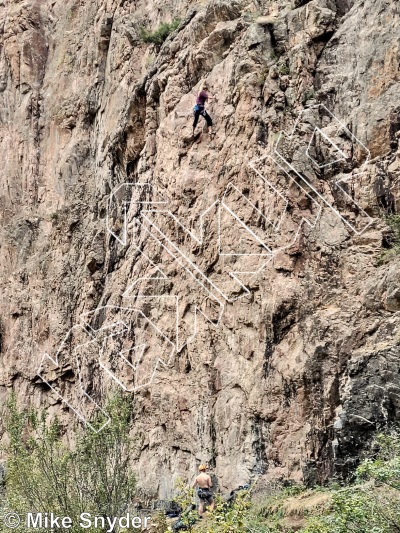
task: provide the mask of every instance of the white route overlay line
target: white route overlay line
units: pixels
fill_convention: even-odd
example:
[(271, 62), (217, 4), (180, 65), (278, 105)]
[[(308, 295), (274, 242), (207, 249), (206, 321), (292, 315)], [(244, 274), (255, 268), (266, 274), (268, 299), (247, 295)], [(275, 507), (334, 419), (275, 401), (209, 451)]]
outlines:
[[(159, 365), (166, 367), (169, 365), (175, 353), (174, 344), (157, 326), (154, 322), (149, 319), (142, 311), (133, 307), (128, 307), (108, 306), (103, 306), (95, 311), (106, 309), (112, 310), (116, 312), (122, 311), (133, 312), (137, 313), (142, 318), (152, 326), (157, 333), (161, 337), (170, 345), (171, 350), (166, 362), (162, 358), (157, 358), (149, 379), (147, 382), (141, 385), (128, 388), (118, 379), (116, 375), (99, 360), (99, 364), (123, 389), (127, 392), (135, 392), (149, 386), (153, 381), (157, 369)], [(141, 362), (143, 353), (146, 347), (146, 344), (139, 344), (134, 347), (135, 350), (140, 348), (140, 356), (136, 361), (135, 365), (132, 365), (126, 357), (122, 356), (122, 360), (135, 371), (137, 370), (140, 362)], [(81, 319), (84, 323), (86, 328), (88, 328), (96, 333), (100, 333), (104, 329), (94, 330), (89, 323), (84, 321), (84, 317), (94, 313), (92, 312), (88, 312), (81, 315)], [(113, 334), (105, 338), (102, 343), (101, 348), (103, 349), (107, 339), (117, 335)], [(132, 349), (119, 351), (119, 355), (132, 351)], [(127, 325), (125, 331), (132, 329)]]
[[(99, 366), (122, 388), (128, 392), (135, 392), (149, 386), (153, 381), (157, 370), (160, 365), (166, 367), (170, 364), (175, 352), (175, 346), (163, 333), (160, 329), (145, 316), (142, 311), (134, 308), (113, 306), (103, 306), (93, 311), (83, 313), (80, 318), (83, 324), (77, 324), (70, 329), (65, 336), (54, 358), (45, 352), (38, 368), (37, 374), (62, 401), (75, 413), (80, 420), (92, 430), (97, 433), (101, 431), (109, 424), (111, 419), (107, 413), (84, 389), (82, 370), (84, 362), (84, 348), (91, 347), (97, 349), (100, 355), (98, 359)], [(124, 311), (136, 313), (151, 325), (170, 347), (170, 352), (166, 361), (158, 357), (155, 362), (147, 382), (130, 388), (126, 387), (116, 374), (109, 369), (101, 360), (101, 352), (107, 340), (127, 332), (131, 329), (124, 321), (119, 320), (97, 330), (93, 329), (87, 321), (86, 317), (107, 309), (117, 312)], [(96, 429), (77, 407), (73, 405), (71, 401), (63, 396), (58, 389), (52, 383), (60, 378), (49, 380), (45, 377), (43, 370), (46, 362), (52, 364), (52, 370), (61, 368), (59, 359), (62, 349), (68, 342), (74, 332), (78, 332), (90, 338), (87, 342), (75, 345), (72, 349), (78, 378), (77, 383), (80, 392), (92, 407), (103, 413), (106, 420), (100, 428)], [(142, 350), (134, 365), (123, 355), (133, 349), (119, 351), (118, 356), (136, 372), (146, 346), (141, 344), (133, 348)], [(121, 327), (120, 331), (106, 335), (100, 343), (96, 337), (117, 326)]]
[[(145, 199), (121, 201), (123, 220), (121, 237), (115, 232), (110, 223), (110, 212), (118, 203), (117, 195), (120, 191), (126, 194), (126, 189), (132, 187), (143, 194), (153, 191), (151, 183), (123, 183), (111, 192), (107, 205), (106, 226), (109, 233), (124, 247), (128, 244), (128, 222), (127, 209), (131, 204), (142, 205), (141, 218), (135, 219), (146, 233), (158, 243), (173, 259), (181, 268), (185, 270), (219, 307), (218, 326), (224, 311), (225, 302), (232, 303), (245, 295), (241, 294), (232, 298), (216, 283), (207, 276), (158, 225), (152, 218), (151, 214), (164, 215), (200, 246), (205, 243), (205, 218), (215, 208), (217, 212), (217, 236), (216, 243), (219, 257), (258, 257), (266, 260), (258, 268), (249, 270), (232, 270), (227, 272), (228, 276), (248, 295), (250, 291), (239, 278), (240, 275), (258, 275), (278, 251), (290, 247), (298, 237), (304, 222), (313, 228), (320, 217), (323, 206), (313, 198), (301, 184), (302, 182), (349, 227), (357, 234), (359, 233), (294, 167), (279, 151), (279, 143), (285, 132), (281, 132), (274, 149), (275, 157), (269, 155), (250, 162), (249, 165), (274, 194), (284, 204), (277, 221), (269, 218), (239, 191), (232, 182), (227, 186), (221, 199), (217, 200), (201, 213), (199, 220), (200, 232), (199, 237), (187, 228), (167, 207), (168, 203), (164, 198), (151, 200)], [(59, 354), (64, 344), (76, 328), (82, 328), (91, 339), (86, 343), (77, 344), (73, 349), (78, 370), (78, 384), (81, 392), (92, 405), (101, 411), (107, 419), (98, 432), (110, 422), (109, 415), (83, 390), (83, 380), (78, 355), (85, 347), (96, 345), (101, 355), (108, 340), (117, 334), (106, 335), (101, 345), (95, 337), (111, 327), (122, 326), (123, 333), (131, 329), (126, 323), (120, 320), (96, 331), (82, 318), (105, 309), (134, 312), (149, 323), (154, 330), (171, 349), (167, 362), (157, 357), (147, 381), (139, 386), (128, 388), (99, 357), (99, 366), (125, 391), (133, 392), (150, 385), (160, 364), (165, 367), (169, 364), (174, 354), (183, 348), (197, 334), (197, 318), (200, 313), (211, 323), (216, 324), (198, 306), (194, 306), (194, 317), (193, 332), (184, 340), (179, 338), (179, 306), (182, 301), (178, 296), (152, 293), (148, 295), (140, 294), (129, 296), (141, 280), (151, 282), (169, 279), (165, 274), (139, 247), (135, 245), (136, 250), (157, 269), (160, 275), (156, 276), (138, 278), (126, 290), (123, 297), (139, 300), (173, 299), (176, 305), (175, 322), (175, 342), (148, 317), (141, 310), (130, 307), (105, 306), (81, 316), (85, 326), (74, 326), (69, 330), (54, 359), (47, 354), (43, 356), (38, 374), (42, 379), (72, 410), (86, 424), (96, 431), (90, 423), (41, 373), (42, 364), (46, 360), (59, 368)], [(234, 190), (251, 210), (266, 221), (268, 226), (273, 228), (278, 236), (289, 205), (289, 199), (277, 189), (271, 181), (256, 168), (256, 163), (264, 161), (268, 157), (308, 198), (316, 208), (316, 214), (312, 214), (313, 223), (306, 216), (302, 217), (291, 243), (274, 249), (257, 236), (254, 232), (236, 213), (228, 204), (227, 199), (228, 192)], [(262, 253), (223, 253), (221, 246), (221, 212), (227, 212), (246, 231), (262, 250)], [(346, 159), (346, 154), (316, 125), (311, 139), (305, 149), (305, 156), (320, 168), (324, 168)], [(311, 144), (318, 133), (338, 152), (341, 157), (332, 162), (321, 165), (310, 155)], [(135, 372), (142, 361), (146, 347), (146, 343), (139, 343), (134, 348), (118, 351), (118, 357)], [(363, 167), (368, 163), (370, 152), (325, 106), (321, 107), (337, 122), (350, 138), (361, 146), (368, 155)], [(343, 178), (334, 183), (370, 221), (360, 233), (373, 221), (339, 184), (349, 178)], [(139, 354), (133, 365), (124, 355), (134, 350)], [(304, 110), (299, 115), (289, 138), (294, 136)], [(282, 165), (286, 165), (301, 181), (294, 180)]]
[[(171, 241), (148, 216), (144, 215), (145, 220), (155, 229), (161, 238), (166, 240), (176, 253), (177, 253), (178, 257), (173, 253), (158, 239), (160, 244), (191, 276), (199, 284), (216, 299), (221, 297), (228, 302), (231, 303), (244, 296), (243, 294), (232, 299), (226, 294), (212, 281), (208, 278), (206, 274), (199, 269), (196, 264), (189, 259), (182, 250)], [(164, 212), (168, 215), (176, 222), (181, 225), (183, 230), (190, 234), (195, 241), (200, 245), (203, 244), (203, 236), (198, 240), (190, 231), (185, 228), (171, 212)], [(237, 280), (238, 284), (242, 287), (247, 296), (250, 292), (246, 286), (237, 278), (236, 274), (243, 274), (246, 272), (233, 271), (229, 271), (230, 278)], [(224, 254), (233, 256), (240, 255), (247, 257), (255, 256), (260, 257), (271, 257), (271, 254)], [(217, 297), (204, 283), (209, 283), (218, 295)], [(191, 270), (184, 265), (180, 259), (182, 259), (189, 263)], [(220, 202), (216, 202), (210, 207), (220, 206)], [(259, 271), (253, 271), (248, 274), (255, 274)], [(263, 244), (261, 245), (267, 250), (269, 249)], [(220, 249), (220, 241), (217, 242)], [(219, 212), (217, 216), (221, 216)], [(146, 229), (149, 234), (151, 232)], [(195, 277), (197, 273), (199, 277)]]
[(77, 416), (80, 419), (92, 430), (97, 433), (109, 424), (111, 420), (107, 413), (102, 409), (100, 405), (96, 402), (83, 390), (79, 365), (78, 366), (78, 381), (79, 387), (86, 398), (106, 417), (106, 421), (99, 429), (95, 429), (90, 423), (64, 396), (42, 375), (41, 370), (45, 361), (50, 361), (55, 367), (60, 368), (59, 363), (59, 354), (61, 350), (61, 346), (66, 342), (75, 329), (81, 329), (79, 325), (74, 325), (67, 333), (64, 338), (64, 340), (56, 354), (54, 359), (47, 353), (44, 354), (38, 368), (37, 374), (50, 388)]
[[(198, 307), (194, 305), (194, 317), (193, 332), (184, 341), (180, 341), (179, 328), (179, 308), (180, 304), (183, 300), (174, 295), (157, 294), (149, 295), (142, 295), (128, 296), (129, 289), (127, 289), (122, 297), (127, 298), (134, 298), (137, 300), (143, 299), (144, 300), (173, 300), (176, 304), (176, 312), (174, 313), (175, 329), (175, 341), (164, 333), (163, 335), (174, 347), (174, 352), (178, 353), (191, 341), (197, 336), (197, 317), (200, 313), (213, 327), (218, 327), (222, 318), (224, 310), (224, 306), (221, 304), (217, 321), (213, 321)], [(156, 327), (158, 327), (147, 317), (145, 318)]]
[[(166, 300), (171, 300), (175, 301), (176, 309), (174, 320), (175, 324), (175, 342), (170, 337), (166, 337), (175, 347), (175, 351), (178, 353), (196, 334), (196, 314), (195, 317), (195, 326), (194, 333), (181, 345), (179, 341), (179, 296), (159, 294), (144, 295), (140, 294), (132, 296), (130, 295), (134, 290), (140, 281), (148, 281), (148, 282), (164, 280), (169, 280), (168, 276), (158, 266), (138, 247), (135, 249), (142, 254), (148, 262), (160, 272), (161, 276), (144, 277), (138, 278), (126, 289), (122, 295), (122, 299), (151, 300), (161, 299)], [(219, 314), (222, 315), (222, 310)], [(150, 322), (153, 322), (149, 319)]]
[[(361, 235), (373, 222), (373, 218), (368, 215), (365, 211), (344, 189), (340, 184), (348, 181), (351, 176), (340, 179), (335, 182), (335, 186), (354, 204), (355, 204), (361, 213), (367, 218), (368, 222), (360, 232), (347, 220), (342, 216), (336, 208), (332, 206), (330, 202), (315, 189), (296, 169), (278, 150), (279, 144), (284, 135), (289, 139), (294, 138), (297, 127), (305, 110), (301, 110), (297, 118), (294, 127), (291, 133), (286, 136), (285, 132), (281, 131), (274, 148), (274, 153), (308, 186), (318, 197), (324, 204), (328, 207), (357, 235)], [(339, 149), (335, 143), (315, 125), (312, 137), (306, 148), (305, 153), (309, 159), (315, 163), (321, 168), (325, 168), (331, 166), (337, 162), (347, 158), (342, 150)], [(320, 165), (310, 156), (309, 151), (312, 141), (315, 135), (318, 130), (333, 146), (339, 150), (343, 157), (335, 161), (324, 165)], [(360, 172), (354, 173), (354, 177), (362, 174), (368, 164), (371, 155), (368, 149), (341, 121), (322, 104), (317, 104), (306, 109), (317, 109), (321, 108), (328, 113), (334, 121), (336, 121), (340, 126), (353, 141), (361, 146), (364, 151), (366, 152), (367, 156), (361, 168)]]
[[(227, 205), (223, 199), (213, 202), (201, 215), (199, 220), (200, 232), (199, 236), (182, 224), (180, 220), (168, 209), (146, 208), (142, 210), (142, 218), (156, 232), (156, 236), (139, 220), (142, 227), (148, 234), (153, 236), (158, 242), (195, 280), (204, 289), (217, 300), (221, 297), (226, 301), (230, 303), (245, 295), (240, 295), (235, 298), (231, 298), (196, 265), (172, 240), (158, 225), (151, 217), (151, 213), (163, 214), (177, 225), (186, 234), (199, 245), (203, 244), (205, 239), (204, 220), (207, 215), (213, 208), (217, 208), (218, 228), (217, 244), (219, 256), (234, 256), (267, 258), (267, 263), (272, 259), (272, 251)], [(225, 254), (221, 253), (221, 228), (220, 219), (222, 208), (237, 220), (240, 224), (264, 251), (260, 253), (233, 253)], [(232, 279), (236, 281), (247, 295), (251, 292), (246, 287), (238, 278), (238, 274), (258, 274), (265, 265), (261, 265), (258, 269), (249, 271), (237, 271), (233, 270), (228, 273)], [(127, 217), (125, 208), (124, 213), (124, 235), (122, 241), (110, 227), (107, 220), (108, 231), (121, 243), (127, 244)], [(261, 211), (240, 192), (233, 184), (229, 184), (225, 190), (223, 198), (230, 189), (235, 189), (250, 206), (255, 211), (266, 218)], [(149, 202), (142, 201), (141, 204), (158, 205), (165, 204), (167, 201)], [(139, 186), (151, 188), (151, 184), (139, 184)], [(189, 267), (182, 264), (182, 260), (188, 263)], [(170, 250), (162, 241), (166, 242), (171, 248)], [(119, 191), (124, 183), (118, 187)], [(206, 284), (211, 285), (211, 290)], [(136, 184), (125, 184), (131, 186)]]
[[(140, 188), (151, 190), (152, 186), (148, 183), (138, 183), (124, 182), (115, 188), (110, 194), (108, 201), (106, 213), (106, 227), (109, 233), (123, 246), (127, 245), (128, 228), (126, 207), (130, 205), (130, 201), (125, 201), (121, 203), (124, 209), (123, 216), (124, 214), (123, 229), (123, 236), (121, 240), (117, 234), (116, 234), (110, 226), (109, 221), (109, 215), (115, 195), (122, 189), (127, 187), (131, 187)], [(168, 201), (164, 200), (156, 201), (143, 200), (134, 202), (139, 205), (146, 205), (150, 204), (161, 205), (166, 205)]]
[[(243, 256), (256, 256), (263, 257), (265, 256), (270, 258), (272, 254), (272, 249), (265, 244), (237, 215), (224, 201), (224, 197), (225, 199), (229, 189), (235, 189), (240, 196), (245, 199), (260, 216), (268, 220), (262, 212), (251, 202), (242, 194), (236, 186), (231, 183), (224, 192), (220, 205), (231, 214), (231, 216), (237, 220), (242, 227), (246, 230), (252, 235), (254, 239), (258, 241), (262, 247), (268, 251), (268, 254), (237, 254), (232, 253), (228, 254), (221, 252), (221, 210), (218, 210), (218, 252), (219, 256), (232, 256), (234, 257), (242, 255)], [(231, 276), (237, 273), (254, 273), (252, 272), (231, 272)]]
[[(264, 161), (268, 159), (272, 161), (290, 180), (292, 182), (296, 182), (288, 173), (282, 165), (273, 156), (269, 154), (249, 162), (250, 167), (274, 192), (277, 195), (282, 199), (285, 205), (279, 218), (279, 222), (275, 225), (270, 221), (271, 226), (275, 229), (277, 234), (278, 234), (286, 213), (287, 213), (289, 205), (289, 201), (273, 184), (269, 179), (256, 168), (256, 164)], [(301, 189), (304, 193), (316, 207), (318, 212), (314, 216), (314, 222), (310, 222), (309, 218), (303, 217), (292, 240), (291, 240), (286, 244), (277, 248), (272, 251), (274, 255), (280, 251), (290, 248), (297, 240), (301, 231), (303, 224), (307, 224), (313, 229), (318, 221), (322, 212), (322, 206), (316, 202), (304, 188), (298, 183), (296, 183), (297, 187)]]
[[(158, 270), (159, 275), (139, 278), (134, 281), (123, 294), (123, 298), (134, 298), (138, 300), (145, 300), (174, 299), (176, 306), (175, 321), (175, 341), (160, 330), (150, 318), (145, 317), (161, 335), (173, 345), (176, 352), (180, 351), (197, 333), (197, 317), (201, 313), (208, 321), (218, 328), (224, 311), (224, 301), (233, 301), (238, 298), (231, 299), (198, 268), (196, 264), (187, 257), (159, 228), (150, 217), (151, 213), (165, 213), (188, 234), (200, 246), (204, 241), (204, 217), (215, 207), (217, 208), (218, 224), (218, 254), (222, 256), (257, 256), (271, 260), (272, 250), (265, 245), (257, 236), (236, 214), (228, 205), (224, 199), (231, 186), (244, 199), (259, 216), (264, 217), (263, 213), (242, 194), (232, 183), (226, 189), (222, 200), (218, 200), (200, 215), (200, 238), (187, 229), (171, 211), (154, 209), (154, 206), (165, 206), (166, 200), (156, 201), (146, 200), (136, 201), (137, 204), (147, 205), (142, 211), (143, 220), (160, 235), (161, 239), (155, 235), (140, 221), (142, 227), (179, 265), (183, 269), (210, 295), (213, 301), (219, 305), (219, 313), (217, 321), (212, 320), (199, 308), (195, 305), (193, 333), (184, 340), (179, 339), (179, 318), (178, 313), (180, 301), (179, 297), (171, 295), (159, 294), (128, 296), (141, 281), (150, 282), (169, 279), (165, 273), (137, 246), (133, 245), (139, 253), (154, 267)], [(223, 253), (221, 249), (221, 209), (224, 209), (239, 222), (242, 227), (254, 238), (265, 252), (256, 254), (245, 254)], [(113, 235), (120, 244), (126, 245), (128, 240), (128, 232), (127, 207), (132, 201), (122, 201), (123, 223), (123, 234), (121, 239), (110, 226), (109, 212), (116, 194), (124, 187), (134, 187), (151, 190), (151, 185), (146, 183), (137, 184), (127, 183), (119, 186), (110, 195), (108, 206), (106, 223), (108, 231)], [(246, 294), (251, 293), (237, 277), (242, 274), (258, 274), (265, 265), (261, 265), (256, 271), (230, 271), (229, 275), (242, 287)], [(114, 380), (126, 390), (121, 381), (100, 362), (100, 366), (109, 373)], [(153, 380), (157, 368), (155, 366), (147, 384), (142, 386), (148, 386)], [(124, 351), (119, 353), (131, 367), (134, 371), (136, 367), (124, 358)], [(167, 241), (172, 250), (164, 244), (163, 240)], [(143, 356), (143, 348), (139, 358)], [(189, 263), (189, 269), (184, 262)], [(140, 345), (135, 347), (140, 349)]]
[[(168, 300), (174, 300), (176, 305), (176, 311), (174, 319), (175, 325), (175, 342), (164, 333), (166, 337), (175, 347), (176, 352), (179, 353), (190, 341), (194, 339), (197, 333), (197, 317), (200, 313), (211, 325), (218, 326), (221, 320), (225, 307), (223, 302), (219, 299), (206, 287), (204, 287), (205, 291), (209, 294), (213, 301), (219, 305), (219, 315), (216, 323), (209, 318), (198, 306), (194, 306), (194, 322), (193, 333), (184, 341), (180, 342), (179, 337), (179, 309), (181, 300), (178, 296), (153, 293), (149, 295), (138, 294), (133, 296), (129, 296), (134, 290), (137, 284), (141, 281), (148, 281), (148, 282), (164, 280), (169, 280), (168, 276), (137, 246), (133, 245), (139, 253), (143, 255), (147, 261), (159, 271), (161, 276), (144, 277), (136, 279), (125, 291), (121, 297), (126, 298), (140, 300), (153, 300), (157, 299)], [(151, 238), (155, 239), (158, 244), (162, 246), (173, 259), (192, 277), (197, 281), (192, 272), (173, 254), (152, 234), (146, 226), (142, 225), (143, 228)], [(157, 327), (151, 320), (147, 317), (150, 323)]]
[[(331, 166), (336, 163), (347, 159), (345, 153), (320, 129), (321, 128), (315, 127), (315, 129), (308, 145), (306, 152), (306, 154), (320, 169), (325, 168)], [(327, 141), (331, 143), (334, 147), (342, 156), (334, 161), (329, 163), (327, 163), (324, 165), (319, 165), (319, 164), (310, 154), (310, 149), (315, 136), (316, 132), (319, 132)]]
[[(340, 126), (356, 143), (360, 145), (367, 154), (367, 156), (361, 168), (360, 173), (364, 172), (366, 167), (370, 160), (371, 154), (369, 149), (347, 128), (344, 123), (333, 114), (325, 105), (321, 104), (316, 104), (305, 109), (300, 112), (298, 117), (297, 117), (295, 125), (290, 136), (293, 136), (297, 127), (297, 125), (300, 121), (300, 116), (304, 113), (306, 109), (323, 109), (330, 115), (333, 120), (337, 122)], [(337, 160), (326, 165), (320, 166), (320, 168), (331, 165), (337, 162), (347, 158), (343, 151), (339, 149), (335, 143), (316, 126), (313, 135), (318, 130), (344, 157)], [(311, 145), (312, 139), (311, 139), (306, 152), (309, 157), (314, 161), (315, 161), (308, 153)]]

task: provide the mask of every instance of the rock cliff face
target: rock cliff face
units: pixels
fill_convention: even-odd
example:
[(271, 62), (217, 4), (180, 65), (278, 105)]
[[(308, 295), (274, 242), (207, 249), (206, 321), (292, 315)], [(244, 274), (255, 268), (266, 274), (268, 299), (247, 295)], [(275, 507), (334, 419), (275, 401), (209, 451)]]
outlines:
[[(385, 220), (399, 206), (400, 136), (400, 11), (397, 0), (200, 0), (135, 0), (0, 0), (0, 220), (0, 390), (2, 401), (15, 389), (21, 403), (42, 405), (71, 425), (76, 418), (73, 408), (86, 419), (111, 387), (124, 387), (134, 403), (136, 422), (131, 432), (137, 443), (136, 464), (142, 489), (168, 498), (176, 476), (191, 475), (200, 460), (210, 463), (223, 490), (262, 474), (264, 480), (283, 478), (321, 482), (333, 475), (347, 476), (376, 431), (397, 421), (400, 415), (400, 283), (399, 260), (378, 261), (391, 240)], [(215, 136), (191, 137), (192, 107), (204, 81), (215, 98), (206, 106), (215, 123)], [(182, 21), (161, 46), (143, 43), (141, 27), (156, 30), (162, 22)]]

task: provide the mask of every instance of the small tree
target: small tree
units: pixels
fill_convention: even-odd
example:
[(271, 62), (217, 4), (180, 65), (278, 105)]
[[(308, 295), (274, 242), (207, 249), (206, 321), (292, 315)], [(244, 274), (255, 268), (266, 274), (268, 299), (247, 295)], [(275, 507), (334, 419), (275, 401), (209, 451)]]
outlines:
[[(5, 415), (5, 429), (9, 436), (9, 444), (5, 449), (7, 457), (5, 494), (6, 504), (22, 516), (28, 513), (52, 512), (57, 516), (68, 516), (73, 520), (72, 532), (81, 531), (79, 515), (84, 512), (99, 516), (118, 516), (125, 511), (132, 498), (135, 485), (135, 479), (130, 467), (131, 445), (129, 434), (131, 415), (131, 407), (127, 398), (117, 393), (106, 402), (106, 411), (110, 414), (111, 422), (101, 431), (97, 433), (89, 429), (76, 428), (72, 433), (73, 449), (62, 442), (62, 429), (57, 419), (48, 424), (45, 412), (40, 413), (33, 410), (18, 410), (14, 395), (8, 402)], [(105, 422), (101, 415), (96, 415), (91, 421), (91, 426), (100, 428)]]

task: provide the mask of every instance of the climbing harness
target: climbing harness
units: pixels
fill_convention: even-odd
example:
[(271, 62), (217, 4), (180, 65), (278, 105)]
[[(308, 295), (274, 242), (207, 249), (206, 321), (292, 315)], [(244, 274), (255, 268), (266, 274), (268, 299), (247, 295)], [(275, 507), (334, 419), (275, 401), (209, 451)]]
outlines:
[(205, 106), (201, 106), (198, 104), (196, 104), (193, 109), (193, 115), (195, 115), (199, 112), (200, 115), (204, 117), (206, 116), (206, 111)]
[(212, 494), (211, 490), (202, 488), (199, 488), (197, 492), (199, 498), (203, 500), (209, 500), (211, 497), (212, 499)]

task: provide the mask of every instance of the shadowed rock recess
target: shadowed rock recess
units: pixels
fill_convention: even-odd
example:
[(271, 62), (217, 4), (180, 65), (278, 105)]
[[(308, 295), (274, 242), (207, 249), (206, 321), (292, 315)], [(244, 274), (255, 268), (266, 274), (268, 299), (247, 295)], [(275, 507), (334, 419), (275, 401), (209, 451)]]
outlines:
[[(73, 408), (86, 418), (104, 401), (106, 392), (121, 385), (132, 398), (135, 415), (132, 436), (136, 444), (135, 466), (142, 489), (160, 498), (169, 498), (176, 477), (192, 475), (200, 460), (208, 463), (224, 491), (260, 476), (263, 482), (285, 478), (312, 483), (349, 475), (368, 448), (375, 433), (400, 421), (400, 272), (388, 218), (400, 210), (400, 10), (398, 0), (135, 0), (0, 0), (0, 398), (3, 403), (14, 389), (21, 404), (43, 406), (67, 426), (77, 421)], [(215, 123), (215, 136), (192, 137), (192, 106), (203, 81), (216, 98), (206, 106)], [(152, 31), (179, 18), (181, 24), (160, 44), (144, 43), (142, 27)]]

